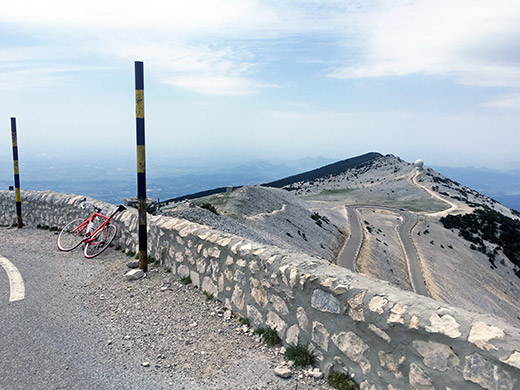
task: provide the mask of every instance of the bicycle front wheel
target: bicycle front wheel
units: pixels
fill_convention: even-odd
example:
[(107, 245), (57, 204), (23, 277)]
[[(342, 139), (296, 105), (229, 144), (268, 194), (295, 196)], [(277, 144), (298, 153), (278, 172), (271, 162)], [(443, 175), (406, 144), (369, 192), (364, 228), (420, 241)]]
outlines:
[(84, 253), (85, 258), (92, 258), (100, 254), (110, 246), (116, 235), (117, 231), (117, 227), (113, 224), (107, 224), (94, 238), (93, 240), (85, 244)]
[(64, 226), (58, 235), (57, 240), (57, 246), (59, 250), (64, 251), (70, 251), (74, 249), (80, 245), (83, 241), (86, 230), (86, 224), (83, 226), (80, 225), (85, 221), (83, 218), (78, 218), (73, 220)]

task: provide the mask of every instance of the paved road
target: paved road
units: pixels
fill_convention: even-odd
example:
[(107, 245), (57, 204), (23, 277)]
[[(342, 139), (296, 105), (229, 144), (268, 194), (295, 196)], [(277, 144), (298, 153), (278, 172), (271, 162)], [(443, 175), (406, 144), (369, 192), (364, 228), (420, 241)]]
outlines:
[[(31, 244), (31, 233), (29, 229), (19, 235), (0, 227), (0, 255), (11, 262), (19, 271), (24, 280), (25, 290), (25, 299), (12, 301), (8, 274), (0, 266), (0, 390), (75, 389), (194, 389), (186, 380), (178, 379), (171, 384), (171, 378), (161, 376), (150, 371), (135, 371), (141, 362), (138, 357), (129, 357), (108, 341), (118, 337), (110, 328), (110, 319), (98, 318), (84, 306), (81, 285), (95, 281), (97, 273), (102, 271), (102, 262), (87, 263), (78, 252), (65, 253), (57, 251), (53, 240), (42, 247)], [(85, 263), (78, 268), (78, 256)]]
[(350, 235), (343, 249), (338, 258), (338, 265), (347, 268), (352, 271), (356, 273), (355, 264), (355, 260), (356, 260), (362, 245), (363, 235), (361, 227), (355, 210), (359, 207), (356, 206), (346, 206), (347, 213), (347, 217), (350, 225), (350, 230), (349, 228)]
[(411, 230), (417, 222), (416, 215), (407, 211), (399, 210), (385, 207), (368, 205), (358, 205), (354, 206), (347, 206), (347, 215), (350, 226), (350, 236), (342, 251), (338, 257), (338, 265), (345, 267), (356, 273), (355, 263), (363, 241), (363, 231), (360, 224), (355, 209), (362, 208), (381, 209), (400, 214), (403, 220), (398, 226), (397, 230), (402, 246), (403, 253), (405, 257), (408, 268), (409, 279), (413, 289), (417, 294), (429, 296), (429, 292), (427, 288), (422, 274), (419, 257), (414, 243), (411, 237)]

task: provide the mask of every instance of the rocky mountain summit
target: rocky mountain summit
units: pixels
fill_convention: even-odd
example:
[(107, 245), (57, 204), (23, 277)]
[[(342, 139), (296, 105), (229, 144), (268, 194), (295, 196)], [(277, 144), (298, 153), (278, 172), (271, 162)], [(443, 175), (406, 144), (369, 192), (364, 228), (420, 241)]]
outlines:
[(476, 210), (486, 210), (511, 222), (512, 230), (508, 234), (520, 234), (520, 214), (477, 192), (447, 178), (427, 167), (419, 169), (413, 164), (394, 156), (371, 153), (261, 186), (244, 187), (184, 202), (178, 202), (163, 206), (162, 213), (186, 219), (259, 242), (324, 258), (334, 264), (352, 233), (345, 206), (357, 205), (356, 213), (361, 222), (363, 239), (355, 264), (358, 273), (387, 281), (405, 290), (411, 290), (408, 260), (403, 253), (401, 239), (397, 231), (402, 218), (397, 211), (405, 210), (413, 214), (418, 220), (409, 233), (415, 245), (422, 275), (430, 296), (437, 300), (479, 312), (497, 315), (516, 325), (520, 325), (520, 309), (517, 304), (520, 294), (520, 265), (511, 254), (515, 249), (501, 247), (496, 240), (486, 239), (476, 230), (466, 234), (452, 225), (441, 222), (441, 218), (469, 215)]

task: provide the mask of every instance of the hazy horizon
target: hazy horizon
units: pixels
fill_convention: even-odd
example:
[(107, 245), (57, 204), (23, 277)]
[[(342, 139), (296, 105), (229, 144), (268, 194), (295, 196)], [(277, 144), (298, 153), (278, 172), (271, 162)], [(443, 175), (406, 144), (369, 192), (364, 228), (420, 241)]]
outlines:
[[(306, 157), (295, 160), (286, 159), (268, 160), (198, 160), (174, 159), (155, 156), (147, 165), (147, 185), (149, 197), (167, 199), (224, 186), (258, 185), (321, 167), (340, 160), (324, 157)], [(121, 203), (127, 197), (136, 197), (136, 170), (135, 157), (128, 155), (124, 158), (109, 155), (102, 158), (94, 158), (90, 161), (86, 161), (81, 157), (70, 159), (47, 156), (23, 157), (20, 161), (21, 189), (46, 190), (84, 195), (112, 203)], [(520, 209), (520, 170), (497, 170), (488, 168), (435, 166), (426, 164), (445, 176), (495, 199), (512, 208)], [(0, 163), (4, 166), (10, 165), (10, 170), (2, 170), (0, 174), (0, 189), (6, 190), (13, 185), (12, 157), (0, 156)], [(356, 156), (349, 156), (342, 159), (350, 158)]]

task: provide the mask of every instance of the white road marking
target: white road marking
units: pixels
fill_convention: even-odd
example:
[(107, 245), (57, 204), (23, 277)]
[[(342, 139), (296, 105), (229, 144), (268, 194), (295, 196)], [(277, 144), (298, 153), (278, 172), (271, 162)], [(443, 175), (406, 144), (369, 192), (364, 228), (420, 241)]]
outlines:
[(9, 302), (15, 302), (13, 301), (23, 300), (25, 296), (25, 289), (23, 279), (20, 273), (14, 264), (4, 257), (0, 255), (0, 264), (5, 270), (8, 276), (9, 281), (10, 285), (10, 298)]

